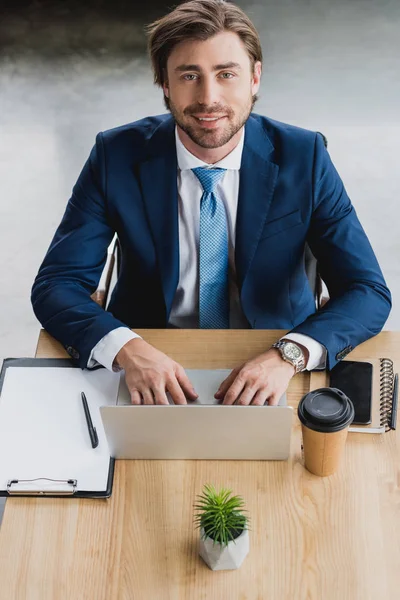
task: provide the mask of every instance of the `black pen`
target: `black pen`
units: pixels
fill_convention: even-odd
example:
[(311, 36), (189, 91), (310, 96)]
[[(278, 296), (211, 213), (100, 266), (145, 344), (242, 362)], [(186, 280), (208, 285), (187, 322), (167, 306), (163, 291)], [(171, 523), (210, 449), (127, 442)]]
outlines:
[(392, 410), (391, 421), (391, 429), (394, 430), (396, 429), (397, 412), (398, 398), (398, 374), (396, 374), (394, 379), (393, 392)]
[(92, 448), (96, 448), (99, 443), (98, 437), (96, 429), (93, 425), (86, 397), (84, 392), (81, 392), (81, 396), (85, 414), (86, 419), (90, 437), (92, 446)]

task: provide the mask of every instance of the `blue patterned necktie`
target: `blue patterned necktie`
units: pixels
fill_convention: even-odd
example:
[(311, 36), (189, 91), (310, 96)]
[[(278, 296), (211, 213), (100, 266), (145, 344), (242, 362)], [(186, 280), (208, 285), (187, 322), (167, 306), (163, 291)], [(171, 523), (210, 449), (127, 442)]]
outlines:
[(222, 200), (217, 197), (215, 193), (216, 186), (225, 173), (226, 169), (216, 168), (214, 169), (199, 167), (192, 170), (199, 180), (204, 190), (201, 200), (200, 213), (199, 279), (199, 327), (210, 329), (229, 329), (228, 249), (228, 233), (226, 213)]

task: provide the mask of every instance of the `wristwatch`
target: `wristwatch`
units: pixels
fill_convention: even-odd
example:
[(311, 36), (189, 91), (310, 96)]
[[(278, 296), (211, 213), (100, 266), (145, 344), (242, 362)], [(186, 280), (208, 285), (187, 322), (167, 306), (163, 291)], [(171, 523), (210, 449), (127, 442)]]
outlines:
[(305, 357), (303, 352), (300, 346), (295, 343), (291, 341), (281, 340), (277, 342), (271, 347), (276, 348), (280, 351), (283, 360), (293, 365), (295, 369), (295, 373), (297, 373), (305, 370), (306, 365), (305, 362)]

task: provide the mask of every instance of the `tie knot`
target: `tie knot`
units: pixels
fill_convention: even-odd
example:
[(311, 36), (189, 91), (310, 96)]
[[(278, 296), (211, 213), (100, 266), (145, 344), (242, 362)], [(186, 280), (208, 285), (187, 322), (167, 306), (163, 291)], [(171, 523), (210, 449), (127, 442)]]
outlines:
[(204, 192), (209, 193), (213, 193), (215, 190), (218, 183), (225, 173), (226, 169), (221, 168), (217, 168), (213, 169), (203, 167), (193, 168), (192, 170), (199, 180), (203, 188)]

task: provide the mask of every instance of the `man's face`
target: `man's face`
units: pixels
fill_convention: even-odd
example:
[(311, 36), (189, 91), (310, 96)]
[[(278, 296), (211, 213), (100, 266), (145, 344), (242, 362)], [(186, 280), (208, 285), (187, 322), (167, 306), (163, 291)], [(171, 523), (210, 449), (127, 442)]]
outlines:
[(259, 89), (261, 73), (261, 63), (257, 62), (252, 70), (249, 56), (239, 36), (232, 32), (224, 31), (205, 41), (194, 40), (182, 42), (174, 48), (167, 62), (167, 80), (163, 87), (164, 93), (169, 99), (171, 112), (178, 126), (198, 145), (203, 148), (218, 148), (225, 145), (242, 127), (248, 118), (253, 106), (253, 97)]

